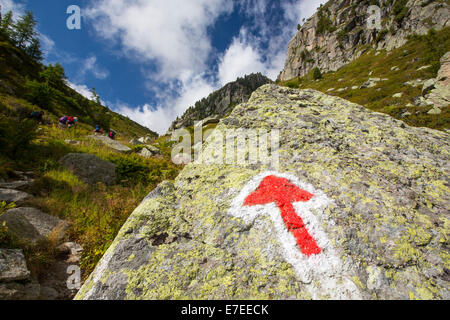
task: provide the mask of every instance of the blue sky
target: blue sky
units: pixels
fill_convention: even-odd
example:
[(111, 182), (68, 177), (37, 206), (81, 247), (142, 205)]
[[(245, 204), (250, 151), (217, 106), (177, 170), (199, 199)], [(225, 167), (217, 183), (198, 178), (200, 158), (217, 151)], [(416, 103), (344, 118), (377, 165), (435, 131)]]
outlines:
[[(284, 0), (280, 1), (258, 0), (81, 0), (0, 0), (4, 12), (11, 8), (17, 17), (26, 10), (32, 11), (39, 23), (38, 28), (46, 55), (45, 64), (59, 62), (64, 66), (69, 83), (75, 89), (89, 98), (89, 89), (95, 87), (103, 102), (114, 111), (119, 112), (161, 134), (165, 133), (173, 120), (198, 100), (240, 76), (254, 72), (261, 72), (274, 80), (284, 65), (288, 42), (296, 32), (296, 26), (304, 18), (308, 18), (324, 0)], [(78, 5), (81, 9), (82, 19), (81, 30), (69, 30), (66, 26), (66, 21), (69, 16), (66, 12), (69, 5)]]

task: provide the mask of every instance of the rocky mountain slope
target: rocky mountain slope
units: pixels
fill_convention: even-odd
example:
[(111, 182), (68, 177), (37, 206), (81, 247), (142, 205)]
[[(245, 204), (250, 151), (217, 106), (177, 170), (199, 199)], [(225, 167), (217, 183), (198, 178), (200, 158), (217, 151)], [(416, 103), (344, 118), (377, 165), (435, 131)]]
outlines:
[(280, 129), (279, 167), (262, 162), (234, 164), (223, 164), (213, 161), (191, 163), (185, 167), (173, 183), (168, 181), (159, 185), (132, 214), (92, 274), (78, 293), (77, 299), (357, 299), (449, 299), (448, 277), (449, 261), (448, 239), (449, 225), (449, 135), (442, 131), (412, 127), (387, 115), (373, 112), (359, 105), (309, 89), (299, 90), (266, 84), (255, 91), (248, 102), (236, 107), (228, 118), (223, 119), (208, 139), (202, 150), (220, 150), (224, 147), (219, 135), (229, 129)]
[[(438, 30), (450, 26), (450, 5), (449, 0), (330, 0), (302, 25), (289, 44), (285, 66), (279, 76), (278, 80), (285, 81), (300, 76), (304, 76), (315, 67), (319, 67), (323, 72), (335, 71), (362, 55), (369, 48), (366, 46), (375, 46), (379, 49), (391, 50), (405, 44), (408, 35), (415, 34), (424, 35), (431, 28)], [(372, 5), (378, 5), (381, 10), (381, 30), (369, 29), (366, 24), (369, 17), (368, 8)]]
[(170, 131), (184, 127), (193, 126), (195, 121), (199, 121), (209, 117), (219, 120), (230, 113), (236, 105), (248, 101), (252, 92), (262, 85), (273, 82), (271, 80), (259, 73), (248, 75), (233, 82), (227, 84), (222, 88), (214, 92), (207, 97), (195, 103), (195, 105), (191, 107), (180, 117), (174, 121), (169, 130)]
[(279, 82), (280, 85), (303, 89), (309, 88), (321, 91), (324, 93), (340, 97), (364, 106), (371, 110), (388, 114), (413, 126), (426, 127), (442, 130), (450, 130), (450, 71), (449, 67), (450, 45), (450, 26), (438, 31), (430, 29), (426, 35), (418, 35), (410, 36), (404, 46), (388, 51), (369, 47), (364, 54), (337, 70), (323, 73), (319, 79), (315, 79), (313, 70), (305, 76)]

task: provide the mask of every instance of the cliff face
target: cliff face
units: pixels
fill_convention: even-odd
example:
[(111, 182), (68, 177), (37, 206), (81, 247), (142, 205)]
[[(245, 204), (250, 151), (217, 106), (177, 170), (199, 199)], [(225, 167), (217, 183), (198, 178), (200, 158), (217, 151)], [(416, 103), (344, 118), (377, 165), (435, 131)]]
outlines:
[[(192, 163), (186, 166), (174, 182), (164, 182), (146, 198), (130, 217), (96, 268), (77, 295), (77, 299), (370, 299), (449, 299), (448, 276), (449, 187), (448, 180), (450, 149), (448, 134), (426, 128), (414, 128), (383, 114), (372, 112), (359, 105), (309, 89), (298, 90), (266, 85), (255, 91), (249, 101), (236, 107), (230, 115), (221, 121), (202, 150), (221, 150), (226, 131), (239, 129), (276, 129), (280, 130), (279, 168), (259, 162), (251, 164)], [(306, 244), (295, 235), (301, 225), (289, 232), (281, 216), (290, 208), (296, 211), (319, 248), (313, 252), (300, 246)], [(290, 188), (286, 198), (280, 195), (278, 186)]]
[(229, 83), (219, 90), (214, 92), (207, 97), (195, 103), (195, 106), (190, 107), (183, 116), (174, 121), (169, 130), (171, 131), (177, 129), (194, 125), (194, 121), (199, 121), (209, 117), (220, 119), (229, 114), (236, 105), (248, 101), (252, 92), (264, 84), (273, 82), (268, 78), (259, 73), (258, 73), (239, 78), (233, 82)]
[[(289, 44), (285, 66), (277, 79), (283, 81), (305, 75), (314, 68), (318, 67), (323, 71), (335, 71), (358, 57), (367, 50), (367, 45), (389, 50), (399, 47), (405, 44), (407, 36), (415, 33), (423, 35), (431, 28), (438, 30), (450, 25), (450, 7), (448, 1), (436, 0), (373, 0), (330, 0), (305, 22), (293, 38)], [(381, 8), (381, 30), (369, 29), (366, 24), (369, 17), (368, 10), (369, 6), (376, 4)]]

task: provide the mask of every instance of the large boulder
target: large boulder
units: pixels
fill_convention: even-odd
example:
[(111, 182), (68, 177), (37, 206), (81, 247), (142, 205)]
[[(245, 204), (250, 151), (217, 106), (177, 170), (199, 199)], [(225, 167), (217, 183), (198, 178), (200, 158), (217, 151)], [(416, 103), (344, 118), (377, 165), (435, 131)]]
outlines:
[(450, 299), (448, 276), (449, 256), (449, 191), (450, 136), (446, 133), (426, 128), (414, 128), (383, 114), (372, 112), (359, 105), (312, 90), (295, 90), (267, 85), (255, 91), (248, 103), (237, 106), (228, 118), (223, 119), (206, 143), (203, 150), (224, 148), (220, 134), (230, 129), (280, 129), (279, 164), (259, 162), (246, 164), (192, 163), (186, 166), (174, 182), (165, 182), (152, 192), (132, 214), (78, 294), (77, 299), (396, 299)]
[(0, 223), (5, 222), (9, 231), (18, 238), (24, 240), (26, 239), (32, 243), (46, 238), (51, 235), (56, 240), (62, 240), (66, 231), (69, 226), (67, 222), (56, 217), (47, 214), (35, 208), (23, 207), (11, 209), (7, 211), (7, 212), (0, 216)]
[(72, 171), (76, 175), (89, 184), (93, 184), (101, 182), (107, 185), (111, 185), (114, 184), (116, 179), (115, 166), (113, 163), (103, 160), (95, 156), (90, 154), (78, 153), (70, 153), (62, 158), (60, 161), (65, 168)]

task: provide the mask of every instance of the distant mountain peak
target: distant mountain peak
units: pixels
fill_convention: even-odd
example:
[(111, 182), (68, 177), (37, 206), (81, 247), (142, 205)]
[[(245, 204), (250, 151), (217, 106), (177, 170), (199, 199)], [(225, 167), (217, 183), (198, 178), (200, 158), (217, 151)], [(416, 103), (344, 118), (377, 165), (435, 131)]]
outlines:
[(253, 92), (261, 86), (265, 84), (272, 83), (270, 79), (260, 73), (252, 73), (227, 84), (220, 89), (210, 94), (209, 96), (198, 101), (192, 106), (180, 117), (173, 122), (169, 130), (170, 131), (184, 127), (193, 126), (195, 121), (199, 121), (209, 117), (214, 117), (218, 119), (222, 118), (231, 112), (235, 106), (241, 103), (247, 102)]

